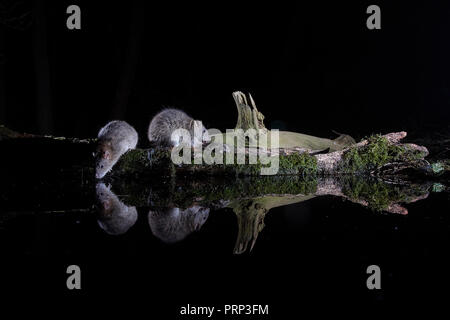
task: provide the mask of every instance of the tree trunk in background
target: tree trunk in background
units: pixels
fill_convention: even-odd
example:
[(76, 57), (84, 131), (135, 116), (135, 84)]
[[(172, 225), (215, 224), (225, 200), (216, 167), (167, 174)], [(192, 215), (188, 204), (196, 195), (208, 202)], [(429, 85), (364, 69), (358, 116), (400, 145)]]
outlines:
[(47, 48), (47, 36), (46, 21), (44, 3), (38, 0), (33, 1), (33, 20), (34, 24), (33, 29), (33, 44), (34, 62), (36, 78), (36, 92), (37, 124), (39, 132), (47, 134), (53, 132), (53, 118), (51, 104), (51, 92), (50, 69)]
[(145, 11), (141, 2), (134, 2), (131, 11), (130, 26), (127, 47), (126, 45), (125, 60), (120, 70), (113, 107), (111, 115), (113, 119), (123, 119), (127, 108), (132, 90), (136, 72), (137, 65), (139, 60), (139, 51)]

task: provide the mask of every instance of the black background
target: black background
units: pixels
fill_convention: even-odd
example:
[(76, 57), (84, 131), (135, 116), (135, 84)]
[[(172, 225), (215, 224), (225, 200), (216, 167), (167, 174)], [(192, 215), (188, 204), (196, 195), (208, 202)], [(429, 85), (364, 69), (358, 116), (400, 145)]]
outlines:
[[(2, 307), (8, 307), (12, 302), (20, 304), (14, 311), (36, 312), (35, 305), (45, 310), (46, 314), (62, 314), (78, 312), (85, 316), (95, 311), (105, 315), (124, 313), (128, 317), (135, 313), (151, 318), (166, 319), (184, 319), (179, 316), (180, 307), (190, 304), (220, 308), (225, 304), (269, 304), (270, 316), (240, 317), (252, 319), (283, 319), (287, 317), (303, 317), (312, 310), (316, 315), (350, 313), (356, 312), (359, 316), (392, 308), (400, 310), (402, 314), (413, 312), (419, 307), (446, 308), (450, 281), (448, 252), (450, 220), (447, 213), (448, 196), (444, 194), (431, 194), (428, 200), (408, 205), (409, 216), (387, 215), (372, 212), (356, 204), (322, 197), (298, 204), (270, 210), (265, 219), (265, 227), (260, 234), (253, 250), (236, 256), (232, 252), (237, 235), (236, 217), (230, 209), (214, 211), (200, 231), (192, 234), (183, 241), (170, 245), (165, 244), (151, 234), (147, 220), (147, 210), (140, 207), (138, 221), (125, 235), (109, 236), (98, 227), (95, 216), (91, 214), (40, 214), (20, 217), (10, 223), (6, 231), (0, 233), (2, 259), (1, 270)], [(81, 290), (70, 291), (66, 287), (66, 267), (73, 264), (81, 267)], [(366, 268), (373, 263), (381, 267), (381, 290), (368, 290), (366, 286)], [(213, 319), (234, 319), (216, 314)]]
[[(27, 27), (10, 23), (0, 25), (0, 122), (19, 131), (92, 138), (104, 124), (113, 119), (125, 119), (137, 129), (144, 145), (146, 128), (152, 116), (164, 106), (182, 108), (211, 128), (234, 128), (237, 116), (231, 93), (236, 90), (252, 93), (259, 109), (266, 117), (266, 126), (333, 138), (332, 129), (360, 138), (371, 133), (406, 130), (414, 133), (448, 125), (450, 90), (450, 3), (435, 1), (377, 1), (382, 13), (382, 30), (367, 30), (366, 23), (368, 1), (313, 1), (292, 3), (227, 1), (221, 3), (165, 2), (23, 1), (13, 11), (27, 13), (31, 24)], [(317, 312), (327, 312), (331, 302), (338, 302), (348, 311), (368, 302), (376, 306), (432, 297), (447, 298), (440, 291), (446, 289), (448, 219), (443, 216), (448, 200), (438, 197), (433, 204), (417, 204), (408, 221), (392, 216), (388, 222), (355, 206), (331, 205), (316, 199), (308, 210), (317, 213), (305, 229), (285, 230), (290, 220), (274, 213), (267, 221), (266, 233), (251, 256), (232, 256), (231, 249), (235, 236), (224, 227), (235, 225), (230, 214), (212, 216), (204, 229), (210, 242), (196, 236), (166, 253), (167, 247), (143, 239), (144, 217), (124, 240), (104, 240), (93, 220), (75, 231), (75, 224), (40, 216), (32, 223), (17, 224), (4, 238), (15, 240), (10, 252), (5, 248), (7, 262), (1, 283), (21, 298), (29, 295), (45, 309), (54, 308), (64, 297), (66, 312), (78, 310), (86, 300), (105, 312), (147, 310), (146, 318), (174, 319), (180, 304), (216, 305), (226, 303), (269, 304), (274, 308), (273, 316), (299, 315), (314, 302), (319, 304)], [(365, 286), (365, 266), (379, 263), (388, 276), (381, 293), (368, 292)], [(65, 267), (72, 263), (81, 265), (84, 289), (79, 293), (65, 290)], [(81, 30), (67, 30), (65, 9), (72, 3), (81, 6)], [(51, 236), (43, 232), (49, 225), (59, 227)], [(401, 233), (393, 233), (392, 225), (400, 226)], [(329, 210), (334, 218), (324, 224)], [(289, 210), (306, 210), (304, 205)], [(2, 1), (8, 7), (14, 1)]]
[(31, 11), (32, 25), (24, 29), (2, 26), (2, 77), (1, 122), (17, 130), (69, 136), (93, 137), (108, 120), (121, 118), (128, 121), (140, 131), (141, 142), (145, 142), (145, 130), (152, 116), (164, 106), (182, 108), (211, 127), (222, 129), (235, 127), (236, 113), (231, 93), (236, 90), (252, 93), (268, 127), (290, 130), (332, 138), (331, 130), (353, 134), (358, 138), (390, 129), (420, 130), (435, 125), (447, 125), (450, 81), (450, 47), (448, 43), (450, 3), (438, 1), (377, 1), (382, 10), (382, 30), (366, 29), (366, 8), (372, 2), (360, 1), (317, 1), (293, 3), (246, 3), (239, 1), (193, 3), (189, 2), (106, 2), (76, 1), (82, 12), (81, 30), (67, 30), (66, 23), (68, 1), (38, 2), (23, 2), (16, 10)]

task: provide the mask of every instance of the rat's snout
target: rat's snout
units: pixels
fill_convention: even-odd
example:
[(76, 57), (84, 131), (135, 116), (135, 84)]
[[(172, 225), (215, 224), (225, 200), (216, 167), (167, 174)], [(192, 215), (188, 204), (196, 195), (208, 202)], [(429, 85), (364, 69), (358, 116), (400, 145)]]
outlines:
[(106, 173), (104, 169), (104, 164), (100, 163), (97, 163), (96, 167), (96, 171), (95, 175), (97, 179), (99, 179), (103, 178)]

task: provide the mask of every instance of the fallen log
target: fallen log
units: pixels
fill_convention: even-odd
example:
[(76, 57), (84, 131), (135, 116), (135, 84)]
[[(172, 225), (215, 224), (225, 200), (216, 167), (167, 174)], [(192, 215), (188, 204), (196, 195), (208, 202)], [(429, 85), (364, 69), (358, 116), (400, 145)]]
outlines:
[[(299, 175), (303, 176), (332, 175), (361, 175), (394, 176), (407, 171), (423, 174), (434, 175), (441, 166), (433, 166), (424, 159), (429, 153), (425, 147), (413, 144), (401, 144), (401, 140), (406, 137), (406, 131), (372, 136), (358, 143), (348, 136), (342, 135), (334, 140), (315, 137), (293, 132), (283, 132), (279, 133), (279, 142), (276, 149), (269, 146), (262, 148), (249, 142), (244, 150), (232, 149), (231, 163), (226, 163), (227, 153), (222, 151), (222, 163), (205, 164), (202, 160), (202, 153), (192, 149), (193, 158), (187, 163), (176, 165), (171, 158), (171, 150), (155, 147), (144, 149), (135, 149), (125, 153), (105, 179), (138, 178), (142, 181), (159, 176), (167, 177), (192, 175), (260, 176), (267, 167), (273, 163), (277, 164), (273, 174), (278, 175)], [(95, 166), (92, 154), (98, 140), (20, 134), (0, 125), (1, 169), (7, 171), (14, 167), (16, 172), (27, 177), (38, 172), (48, 177), (60, 177), (60, 172), (68, 172), (75, 177), (81, 174), (91, 181), (95, 181), (94, 174)], [(258, 136), (270, 132), (264, 125), (264, 116), (257, 109), (252, 96), (249, 104), (244, 94), (236, 91), (233, 95), (238, 111), (237, 129), (253, 129), (258, 131)], [(269, 165), (259, 160), (251, 164), (249, 160), (254, 154), (266, 156), (269, 161)], [(236, 161), (243, 152), (244, 164)], [(224, 134), (224, 142), (227, 143), (227, 134)]]
[[(123, 155), (108, 176), (112, 178), (138, 177), (143, 180), (147, 177), (185, 175), (215, 175), (256, 176), (261, 175), (261, 169), (264, 165), (260, 162), (253, 164), (248, 163), (249, 152), (261, 152), (270, 157), (278, 157), (279, 165), (278, 175), (345, 175), (349, 174), (368, 175), (375, 175), (392, 174), (409, 169), (415, 172), (432, 173), (432, 167), (424, 158), (429, 154), (425, 147), (412, 144), (403, 144), (399, 141), (406, 137), (406, 132), (399, 132), (373, 136), (354, 145), (340, 150), (324, 154), (315, 154), (315, 150), (308, 151), (302, 148), (281, 148), (277, 150), (258, 150), (254, 148), (245, 148), (246, 164), (186, 164), (176, 165), (171, 161), (170, 150), (156, 147), (145, 149), (138, 149), (132, 150)], [(7, 139), (3, 133), (0, 147), (4, 150), (2, 158), (3, 169), (9, 170), (9, 166), (20, 165), (25, 172), (54, 170), (59, 172), (64, 169), (68, 170), (83, 171), (84, 176), (94, 180), (94, 166), (92, 152), (95, 148), (96, 139), (77, 139), (53, 137), (48, 136), (20, 135), (9, 129)]]
[(217, 175), (256, 176), (261, 175), (261, 169), (265, 166), (260, 162), (249, 164), (248, 159), (249, 152), (264, 152), (270, 157), (278, 157), (279, 168), (275, 175), (345, 175), (349, 174), (368, 175), (383, 175), (383, 168), (390, 167), (390, 173), (409, 169), (419, 172), (427, 173), (431, 170), (430, 165), (424, 158), (429, 154), (425, 147), (412, 144), (403, 144), (399, 141), (405, 137), (407, 132), (398, 132), (380, 136), (373, 136), (345, 149), (324, 154), (315, 154), (300, 148), (284, 148), (277, 150), (257, 150), (250, 148), (246, 148), (246, 164), (197, 164), (193, 163), (176, 165), (171, 161), (169, 150), (155, 148), (149, 149), (140, 149), (132, 150), (122, 156), (111, 173), (111, 177), (131, 177), (155, 174), (162, 174), (167, 176), (201, 174), (206, 175)]

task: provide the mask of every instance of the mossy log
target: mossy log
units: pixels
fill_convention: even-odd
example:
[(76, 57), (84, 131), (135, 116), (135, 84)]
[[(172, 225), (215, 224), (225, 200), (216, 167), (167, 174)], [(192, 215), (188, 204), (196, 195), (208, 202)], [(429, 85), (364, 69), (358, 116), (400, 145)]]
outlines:
[[(106, 178), (133, 178), (138, 177), (141, 181), (159, 176), (196, 175), (259, 176), (267, 165), (263, 165), (259, 160), (254, 164), (249, 164), (249, 155), (263, 153), (272, 158), (277, 157), (279, 162), (278, 169), (273, 172), (277, 175), (298, 175), (305, 176), (328, 175), (364, 175), (395, 176), (402, 172), (411, 171), (432, 175), (444, 170), (446, 166), (430, 165), (425, 159), (429, 152), (425, 147), (412, 144), (403, 144), (399, 141), (406, 136), (406, 132), (400, 132), (374, 136), (357, 143), (349, 136), (343, 135), (333, 140), (316, 137), (294, 132), (280, 131), (277, 149), (269, 145), (263, 149), (258, 149), (258, 146), (247, 142), (245, 152), (245, 164), (217, 164), (197, 164), (192, 158), (192, 163), (179, 165), (173, 163), (170, 156), (171, 150), (154, 147), (147, 149), (134, 149), (124, 154)], [(71, 172), (75, 175), (80, 172), (94, 181), (94, 164), (92, 153), (97, 143), (97, 139), (83, 139), (21, 134), (0, 125), (0, 147), (4, 152), (1, 160), (3, 169), (8, 171), (10, 167), (20, 167), (20, 172), (30, 173), (35, 171), (46, 172)], [(258, 130), (258, 137), (269, 132), (264, 123), (264, 115), (259, 112), (250, 94), (248, 103), (246, 96), (240, 92), (233, 93), (238, 113), (236, 128), (245, 130), (250, 129)], [(224, 134), (223, 141), (227, 143), (228, 134)], [(231, 156), (235, 161), (238, 155), (235, 153)], [(34, 161), (29, 161), (31, 153)], [(226, 156), (222, 154), (224, 163)]]
[[(279, 157), (279, 169), (276, 175), (300, 175), (304, 176), (327, 175), (346, 175), (350, 174), (367, 175), (394, 175), (399, 172), (407, 169), (426, 174), (433, 174), (432, 168), (425, 158), (429, 153), (425, 147), (412, 144), (401, 144), (400, 140), (406, 137), (406, 131), (379, 136), (374, 136), (350, 147), (341, 150), (323, 154), (314, 154), (301, 148), (282, 148), (278, 150), (265, 150), (268, 156)], [(117, 177), (132, 177), (155, 174), (167, 176), (200, 174), (207, 175), (217, 175), (256, 176), (261, 175), (261, 169), (263, 165), (259, 162), (255, 164), (248, 164), (248, 152), (258, 152), (253, 148), (246, 148), (247, 164), (183, 164), (177, 165), (173, 164), (170, 158), (170, 150), (157, 149), (140, 149), (132, 150), (123, 155), (112, 171), (110, 176)]]
[[(436, 165), (430, 165), (424, 158), (429, 154), (425, 147), (412, 144), (403, 144), (399, 141), (406, 137), (406, 132), (398, 132), (380, 136), (373, 136), (347, 148), (324, 154), (316, 154), (303, 148), (281, 148), (277, 150), (266, 149), (262, 151), (273, 157), (279, 157), (279, 169), (276, 175), (300, 175), (304, 176), (327, 175), (345, 175), (352, 174), (365, 175), (394, 176), (401, 171), (410, 170), (431, 175), (439, 171), (446, 170)], [(20, 166), (23, 172), (33, 172), (38, 171), (47, 173), (51, 171), (60, 172), (64, 170), (82, 172), (89, 179), (94, 179), (94, 166), (92, 154), (96, 144), (96, 139), (86, 139), (66, 138), (20, 134), (3, 127), (0, 131), (0, 146), (3, 150), (1, 159), (3, 170), (9, 170), (11, 166)], [(170, 149), (154, 148), (132, 150), (123, 155), (108, 176), (114, 178), (138, 177), (143, 180), (157, 176), (194, 175), (211, 175), (256, 176), (261, 175), (261, 169), (263, 165), (259, 161), (255, 164), (248, 164), (248, 153), (257, 152), (256, 148), (249, 147), (245, 150), (247, 159), (245, 164), (187, 164), (175, 165), (170, 159)]]

